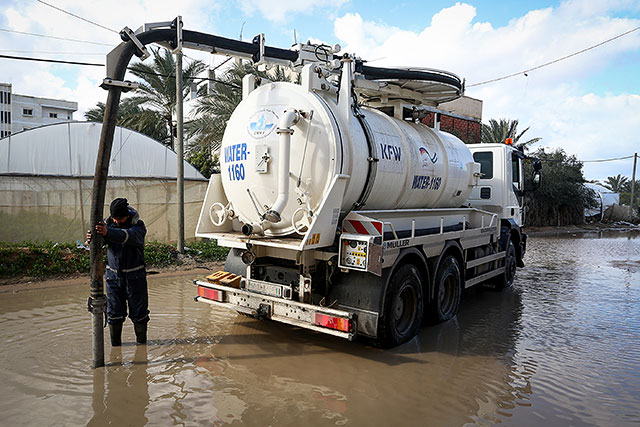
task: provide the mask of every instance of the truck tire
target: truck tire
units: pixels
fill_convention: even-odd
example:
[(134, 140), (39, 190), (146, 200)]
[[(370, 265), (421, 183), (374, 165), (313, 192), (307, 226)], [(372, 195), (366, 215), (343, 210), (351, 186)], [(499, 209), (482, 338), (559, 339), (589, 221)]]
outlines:
[(516, 250), (514, 245), (511, 239), (509, 239), (506, 244), (505, 269), (504, 273), (496, 277), (495, 283), (495, 290), (502, 290), (509, 287), (513, 285), (515, 278), (517, 266), (517, 261)]
[(411, 339), (416, 335), (421, 324), (424, 310), (424, 302), (421, 277), (417, 268), (411, 264), (405, 264), (398, 268), (390, 279), (380, 330), (378, 336), (380, 345), (387, 348), (396, 346)]
[(457, 314), (460, 304), (462, 288), (462, 277), (458, 261), (454, 256), (450, 255), (443, 259), (438, 268), (435, 284), (435, 292), (433, 304), (433, 316), (436, 323), (440, 323), (448, 320), (452, 318)]

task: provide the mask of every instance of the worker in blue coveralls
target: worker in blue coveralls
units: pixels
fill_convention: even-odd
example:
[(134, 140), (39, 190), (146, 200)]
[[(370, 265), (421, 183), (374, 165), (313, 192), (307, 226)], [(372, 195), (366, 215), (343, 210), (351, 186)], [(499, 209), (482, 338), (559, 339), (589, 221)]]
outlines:
[[(148, 299), (144, 252), (144, 240), (146, 233), (146, 228), (138, 213), (133, 207), (129, 206), (126, 198), (115, 198), (110, 205), (110, 217), (104, 222), (98, 223), (95, 228), (97, 232), (102, 235), (108, 246), (107, 254), (108, 258), (105, 274), (108, 301), (107, 308), (107, 319), (109, 324), (111, 341), (112, 346), (120, 346), (123, 324), (127, 315), (127, 304), (129, 312), (129, 318), (133, 321), (137, 344), (145, 344), (147, 339), (147, 324), (149, 320)], [(90, 232), (86, 236), (90, 241)]]

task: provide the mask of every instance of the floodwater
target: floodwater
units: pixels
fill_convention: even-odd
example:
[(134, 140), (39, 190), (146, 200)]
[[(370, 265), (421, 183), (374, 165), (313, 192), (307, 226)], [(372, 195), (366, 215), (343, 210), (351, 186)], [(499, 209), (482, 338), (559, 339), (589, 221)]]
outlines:
[(623, 426), (640, 425), (640, 236), (620, 233), (612, 236), (531, 237), (526, 269), (519, 270), (515, 288), (499, 293), (487, 290), (466, 292), (458, 317), (442, 325), (423, 328), (417, 338), (395, 349), (384, 350), (274, 323), (257, 321), (193, 301), (192, 277), (149, 278), (152, 315), (147, 346), (135, 346), (132, 323), (125, 324), (124, 347), (114, 350), (106, 343), (106, 368), (91, 369), (90, 317), (86, 310), (87, 287), (63, 287), (0, 294), (0, 425), (209, 425), (244, 424), (253, 426), (348, 425), (365, 426), (468, 425), (554, 426), (577, 425)]

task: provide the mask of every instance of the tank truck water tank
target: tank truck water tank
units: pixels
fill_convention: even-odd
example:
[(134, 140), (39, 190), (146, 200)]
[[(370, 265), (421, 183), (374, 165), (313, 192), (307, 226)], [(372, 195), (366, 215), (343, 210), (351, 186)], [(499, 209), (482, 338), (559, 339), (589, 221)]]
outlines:
[[(349, 211), (359, 206), (368, 210), (460, 207), (466, 200), (473, 186), (474, 160), (463, 142), (450, 134), (434, 130), (423, 125), (395, 119), (375, 109), (361, 108), (362, 118), (346, 120), (339, 114), (335, 101), (291, 83), (279, 82), (260, 86), (241, 102), (230, 118), (223, 138), (220, 159), (223, 188), (235, 214), (242, 223), (259, 225), (278, 197), (279, 187), (279, 169), (289, 157), (288, 172), (288, 191), (279, 221), (270, 223), (264, 234), (270, 236), (284, 236), (295, 232), (292, 219), (301, 209), (314, 211), (318, 209), (336, 174), (350, 175), (343, 200), (342, 211)], [(289, 153), (282, 153), (278, 125), (285, 112), (295, 110), (302, 113), (291, 127)]]

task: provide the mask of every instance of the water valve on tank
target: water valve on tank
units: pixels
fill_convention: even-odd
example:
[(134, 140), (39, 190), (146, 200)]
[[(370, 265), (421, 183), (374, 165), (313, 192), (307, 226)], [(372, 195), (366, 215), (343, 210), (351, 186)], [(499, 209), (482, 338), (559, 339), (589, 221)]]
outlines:
[(268, 173), (268, 166), (271, 160), (269, 152), (269, 146), (264, 144), (260, 145), (256, 145), (255, 150), (255, 171), (259, 173)]

